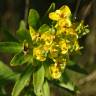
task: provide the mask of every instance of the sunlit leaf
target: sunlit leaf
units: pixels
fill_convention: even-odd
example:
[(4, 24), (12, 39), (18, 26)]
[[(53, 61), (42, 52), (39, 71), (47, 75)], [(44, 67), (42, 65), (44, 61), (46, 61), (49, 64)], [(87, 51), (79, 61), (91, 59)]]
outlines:
[(43, 85), (43, 96), (50, 96), (50, 89), (47, 81), (45, 81)]
[(40, 19), (38, 12), (34, 9), (30, 9), (28, 19), (28, 24), (34, 28), (36, 28), (39, 21), (39, 17)]
[(12, 59), (10, 63), (12, 65), (10, 66), (15, 66), (24, 64), (32, 61), (32, 56), (28, 54), (24, 54), (23, 52), (19, 52), (21, 53), (17, 53)]
[(42, 94), (41, 90), (42, 92), (42, 88), (44, 80), (44, 76), (45, 72), (43, 64), (38, 70), (35, 70), (37, 71), (33, 73), (33, 81), (34, 91), (37, 96), (40, 96)]
[(50, 27), (46, 24), (43, 24), (39, 29), (38, 31), (42, 33), (48, 31), (49, 31)]
[(16, 53), (20, 52), (23, 48), (22, 44), (20, 44), (16, 42), (0, 42), (0, 52), (9, 53)]
[(13, 70), (1, 61), (0, 62), (0, 82), (2, 79), (9, 80), (16, 80), (17, 79), (19, 75), (14, 72), (13, 71)]
[(31, 63), (21, 75), (16, 82), (12, 91), (12, 96), (19, 96), (19, 95), (24, 88), (25, 87), (29, 84), (30, 78), (32, 74), (32, 66)]

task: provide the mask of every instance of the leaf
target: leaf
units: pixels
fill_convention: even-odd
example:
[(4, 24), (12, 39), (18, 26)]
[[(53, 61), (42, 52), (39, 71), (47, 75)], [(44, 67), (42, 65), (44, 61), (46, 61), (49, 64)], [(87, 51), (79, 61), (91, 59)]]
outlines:
[(25, 54), (22, 52), (18, 53), (12, 58), (12, 59), (10, 63), (12, 66), (15, 66), (24, 64), (28, 62), (31, 62), (32, 58), (32, 56), (28, 54)]
[(26, 28), (26, 25), (23, 19), (22, 21), (21, 19), (20, 23), (19, 28), (16, 33), (19, 39), (19, 40), (23, 41), (26, 40), (30, 42), (31, 42), (31, 38), (29, 33)]
[(75, 91), (75, 87), (73, 83), (69, 82), (65, 83), (64, 82), (60, 82), (58, 85), (61, 87), (65, 88), (71, 91)]
[(50, 96), (50, 89), (47, 81), (45, 81), (43, 85), (43, 96)]
[(37, 25), (39, 21), (40, 16), (39, 16), (38, 12), (34, 9), (30, 9), (28, 19), (28, 24), (34, 28), (36, 28)]
[(71, 65), (67, 66), (67, 68), (73, 71), (78, 72), (84, 74), (88, 74), (85, 69), (80, 67), (78, 64), (74, 64), (74, 65), (69, 66)]
[(33, 73), (33, 79), (34, 93), (38, 96), (40, 96), (42, 93), (41, 92), (44, 80), (44, 76), (45, 72), (43, 64), (37, 71)]
[(1, 61), (0, 62), (0, 83), (2, 79), (9, 80), (16, 80), (17, 79), (19, 75), (17, 73), (13, 72), (14, 71)]
[(3, 28), (2, 33), (3, 31), (4, 37), (4, 41), (9, 41), (14, 42), (12, 41), (17, 42), (18, 42), (17, 38), (14, 36), (13, 36), (11, 32), (10, 33), (8, 28)]
[(48, 31), (49, 31), (50, 27), (46, 24), (43, 24), (39, 29), (38, 31), (42, 33)]
[(29, 84), (30, 78), (32, 74), (33, 69), (32, 71), (32, 66), (31, 63), (21, 75), (16, 82), (12, 91), (12, 96), (19, 96), (19, 95), (24, 88), (25, 87)]
[(48, 16), (49, 13), (55, 10), (55, 3), (51, 3), (50, 7), (48, 9), (42, 19), (42, 24), (47, 23), (45, 22), (50, 20)]
[(16, 53), (20, 52), (23, 48), (22, 44), (20, 44), (16, 42), (0, 42), (0, 52), (9, 53)]

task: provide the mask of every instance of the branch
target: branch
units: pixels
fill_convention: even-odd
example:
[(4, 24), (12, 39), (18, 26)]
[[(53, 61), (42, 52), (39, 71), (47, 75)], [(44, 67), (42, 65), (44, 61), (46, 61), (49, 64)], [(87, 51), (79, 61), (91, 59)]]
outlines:
[(79, 85), (81, 85), (85, 84), (89, 82), (91, 82), (95, 80), (96, 80), (96, 71), (93, 72), (86, 77), (80, 80), (79, 81)]
[(25, 0), (25, 13), (24, 18), (26, 26), (27, 26), (28, 22), (27, 23), (28, 19), (28, 15), (29, 5), (29, 0)]

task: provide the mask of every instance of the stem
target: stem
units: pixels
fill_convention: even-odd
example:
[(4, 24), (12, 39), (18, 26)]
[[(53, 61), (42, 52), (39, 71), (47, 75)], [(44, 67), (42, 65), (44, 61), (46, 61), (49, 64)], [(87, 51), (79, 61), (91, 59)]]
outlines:
[(28, 16), (29, 4), (29, 0), (25, 0), (25, 15), (24, 16), (25, 24), (27, 27), (28, 21)]
[(77, 0), (76, 6), (74, 14), (74, 19), (76, 19), (78, 10), (80, 5), (81, 0)]

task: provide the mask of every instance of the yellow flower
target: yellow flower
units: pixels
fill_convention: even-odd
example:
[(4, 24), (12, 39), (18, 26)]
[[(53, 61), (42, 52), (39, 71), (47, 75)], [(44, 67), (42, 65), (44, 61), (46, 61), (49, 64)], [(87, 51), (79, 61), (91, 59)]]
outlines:
[(36, 33), (34, 29), (30, 26), (29, 25), (29, 29), (32, 40), (36, 40), (36, 42), (39, 36), (39, 33)]
[(49, 18), (53, 20), (57, 21), (64, 18), (68, 18), (71, 14), (71, 12), (68, 6), (65, 5), (63, 6), (58, 10), (57, 10), (54, 12), (49, 13)]
[(71, 27), (69, 28), (64, 29), (66, 30), (66, 35), (74, 36), (78, 37), (78, 36), (74, 28)]
[(55, 37), (55, 36), (47, 32), (43, 32), (45, 33), (41, 34), (41, 40), (44, 40), (46, 45), (50, 45), (53, 41), (53, 40)]
[(60, 49), (61, 47), (61, 52), (62, 54), (66, 54), (68, 51), (68, 47), (65, 40), (61, 40), (59, 43)]
[(71, 20), (69, 19), (64, 18), (66, 19), (60, 19), (55, 26), (56, 28), (60, 27), (61, 28), (67, 27), (71, 27)]
[(50, 48), (50, 56), (52, 59), (58, 57), (59, 50), (57, 46), (54, 44), (52, 44)]
[(71, 12), (69, 7), (65, 5), (64, 5), (59, 9), (62, 10), (63, 15), (64, 17), (68, 17), (71, 16)]
[(37, 47), (33, 49), (33, 57), (34, 55), (36, 59), (40, 61), (45, 61), (46, 59), (46, 57), (45, 57), (43, 52), (45, 51), (41, 49), (43, 48), (39, 47)]
[(74, 45), (75, 49), (74, 47), (75, 51), (76, 51), (80, 49), (80, 45), (79, 47), (78, 41), (75, 41)]
[(54, 64), (49, 67), (50, 71), (50, 74), (53, 79), (59, 79), (61, 76), (61, 72), (59, 68), (56, 64)]

